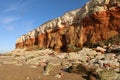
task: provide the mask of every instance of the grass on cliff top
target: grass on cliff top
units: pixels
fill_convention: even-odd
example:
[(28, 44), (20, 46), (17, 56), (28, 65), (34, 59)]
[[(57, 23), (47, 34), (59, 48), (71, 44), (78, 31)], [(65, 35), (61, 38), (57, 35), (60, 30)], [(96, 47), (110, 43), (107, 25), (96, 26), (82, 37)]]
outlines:
[(71, 51), (76, 52), (82, 49), (79, 47), (77, 47), (73, 45), (68, 44), (67, 46), (67, 50), (65, 51), (69, 52), (73, 52)]

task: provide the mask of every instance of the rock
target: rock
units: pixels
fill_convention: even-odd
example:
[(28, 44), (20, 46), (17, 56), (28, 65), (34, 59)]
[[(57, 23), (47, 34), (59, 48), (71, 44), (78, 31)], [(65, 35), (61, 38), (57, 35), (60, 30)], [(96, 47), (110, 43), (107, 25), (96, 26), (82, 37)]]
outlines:
[(24, 64), (18, 63), (14, 65), (18, 66), (22, 66)]
[(105, 59), (105, 55), (98, 54), (96, 57), (96, 59), (100, 60)]
[(36, 68), (38, 66), (32, 65), (31, 64), (30, 68)]
[(43, 75), (49, 75), (49, 73), (45, 71), (43, 71)]
[(38, 78), (39, 79), (41, 79), (40, 75)]
[(108, 70), (110, 71), (103, 70), (105, 71), (99, 72), (100, 80), (119, 80), (120, 78), (120, 74), (113, 71)]
[(31, 78), (29, 77), (25, 78), (28, 80)]
[[(107, 40), (112, 37), (120, 34), (120, 26), (119, 28), (120, 22), (120, 7), (119, 9), (120, 1), (118, 0), (92, 0), (88, 2), (81, 8), (76, 10), (70, 11), (66, 13), (62, 16), (49, 21), (42, 25), (32, 31), (29, 32), (17, 39), (16, 43), (16, 47), (17, 49), (22, 48), (29, 50), (37, 49), (37, 50), (41, 49), (50, 48), (57, 51), (67, 51), (68, 47), (68, 45), (71, 46), (71, 51), (74, 50), (78, 50), (84, 46), (91, 46), (89, 47), (95, 46), (93, 45), (98, 43), (96, 42)], [(105, 51), (105, 49), (98, 48), (101, 49), (99, 50)], [(38, 47), (35, 47), (36, 46)]]
[(99, 51), (103, 53), (107, 50), (103, 48), (98, 46), (96, 49), (96, 51)]
[(82, 55), (85, 56), (91, 56), (89, 57), (94, 56), (101, 54), (100, 55), (102, 54), (100, 53), (95, 51), (95, 50), (88, 48), (83, 48), (82, 50), (78, 51), (78, 53), (81, 57)]
[(78, 54), (75, 52), (70, 52), (69, 54), (68, 52), (68, 57), (66, 57), (70, 60), (77, 60), (78, 58)]
[(48, 65), (44, 67), (43, 75), (44, 74), (45, 75), (49, 75), (50, 71), (54, 68), (54, 65), (50, 64), (48, 64)]
[(114, 68), (114, 71), (120, 73), (120, 68), (116, 68), (115, 70)]
[(89, 72), (89, 68), (86, 66), (82, 64), (79, 64), (75, 66), (74, 65), (70, 66), (67, 70), (68, 72), (72, 73), (83, 74), (81, 75), (86, 74)]
[[(47, 59), (48, 61), (50, 57), (48, 56), (50, 55), (39, 56), (41, 55), (37, 56), (26, 61), (26, 64), (33, 64), (37, 66), (42, 65), (42, 63), (46, 63), (47, 61)], [(33, 55), (34, 55), (34, 54), (33, 53)]]
[(93, 76), (91, 73), (89, 76), (88, 74), (88, 80), (98, 80), (94, 77), (96, 76)]
[[(67, 71), (71, 73), (76, 73), (81, 75), (86, 78), (85, 79), (87, 79), (87, 80), (96, 80), (99, 79), (98, 75), (95, 68), (94, 67), (90, 67), (83, 64), (79, 64), (75, 66), (73, 65), (68, 68)], [(86, 77), (85, 76), (86, 76)]]
[(17, 61), (9, 62), (11, 61), (4, 61), (3, 64), (17, 64)]
[(113, 45), (109, 48), (109, 52), (117, 53), (120, 52), (120, 46), (118, 45)]
[(57, 78), (61, 78), (62, 77), (62, 73), (59, 73), (54, 76)]
[(61, 65), (65, 67), (69, 67), (71, 64), (69, 60), (64, 59), (61, 61)]
[(110, 53), (106, 55), (105, 56), (107, 60), (114, 60), (116, 55), (114, 53)]
[(58, 58), (63, 59), (66, 57), (67, 53), (58, 53), (60, 54), (56, 55)]
[(45, 62), (39, 62), (39, 66), (46, 66), (48, 64)]
[(51, 59), (47, 62), (50, 64), (54, 66), (62, 65), (61, 64), (61, 59)]

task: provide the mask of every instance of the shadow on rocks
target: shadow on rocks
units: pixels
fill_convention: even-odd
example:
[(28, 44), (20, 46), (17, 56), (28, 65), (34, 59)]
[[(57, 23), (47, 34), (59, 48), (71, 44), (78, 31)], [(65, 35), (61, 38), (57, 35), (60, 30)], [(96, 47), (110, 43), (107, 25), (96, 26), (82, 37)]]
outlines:
[(79, 65), (74, 66), (76, 65), (73, 65), (66, 69), (66, 72), (79, 74), (84, 78), (87, 80), (99, 80), (100, 79), (95, 69), (96, 68), (89, 68), (86, 66), (82, 64), (77, 64)]

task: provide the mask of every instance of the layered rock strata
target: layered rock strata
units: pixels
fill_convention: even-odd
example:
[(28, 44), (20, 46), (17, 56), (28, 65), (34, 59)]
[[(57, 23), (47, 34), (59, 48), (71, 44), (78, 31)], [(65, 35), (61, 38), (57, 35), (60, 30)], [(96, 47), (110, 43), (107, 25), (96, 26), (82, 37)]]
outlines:
[(63, 16), (57, 18), (47, 22), (35, 29), (36, 30), (31, 31), (17, 39), (16, 44), (16, 48), (28, 48), (36, 46), (40, 48), (51, 48), (55, 50), (59, 50), (66, 51), (68, 45), (70, 45), (78, 47), (82, 47), (86, 44), (91, 43), (93, 44), (99, 41), (106, 40), (116, 35), (120, 34), (120, 0), (90, 0), (90, 2), (87, 2), (82, 8), (65, 13)]

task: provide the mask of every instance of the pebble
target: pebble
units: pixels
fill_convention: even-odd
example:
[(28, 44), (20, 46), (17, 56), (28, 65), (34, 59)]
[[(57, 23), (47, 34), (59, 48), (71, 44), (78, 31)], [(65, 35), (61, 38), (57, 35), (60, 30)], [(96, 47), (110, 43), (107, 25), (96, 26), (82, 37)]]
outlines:
[(59, 73), (54, 76), (57, 78), (61, 78), (62, 74), (63, 73)]
[(96, 49), (98, 51), (102, 52), (102, 53), (106, 51), (107, 50), (103, 48), (98, 46)]
[(10, 62), (8, 61), (4, 61), (3, 64), (16, 64), (18, 62), (16, 61)]
[(43, 71), (43, 75), (49, 75), (49, 72)]
[(25, 78), (28, 80), (31, 78), (29, 77)]
[(39, 79), (42, 77), (38, 76), (38, 80)]
[(18, 63), (14, 65), (18, 66), (22, 66), (24, 64)]
[(30, 68), (37, 68), (37, 66), (33, 65), (31, 65)]

